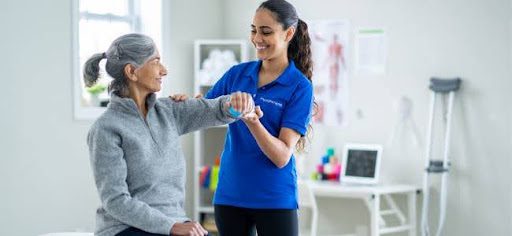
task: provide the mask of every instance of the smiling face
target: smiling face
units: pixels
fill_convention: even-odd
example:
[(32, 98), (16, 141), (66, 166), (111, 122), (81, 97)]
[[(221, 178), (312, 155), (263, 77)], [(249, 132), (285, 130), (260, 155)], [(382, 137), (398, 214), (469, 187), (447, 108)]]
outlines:
[(282, 25), (275, 18), (272, 12), (264, 8), (256, 11), (251, 28), (251, 41), (256, 49), (256, 56), (261, 60), (270, 60), (276, 58), (287, 58), (287, 54), (288, 44), (292, 37), (295, 29), (292, 26), (285, 30)]
[(162, 78), (163, 76), (167, 75), (167, 70), (164, 65), (161, 64), (160, 60), (160, 56), (157, 51), (153, 57), (152, 57), (140, 67), (134, 70), (135, 79), (134, 84), (139, 90), (150, 93), (157, 92), (161, 90)]

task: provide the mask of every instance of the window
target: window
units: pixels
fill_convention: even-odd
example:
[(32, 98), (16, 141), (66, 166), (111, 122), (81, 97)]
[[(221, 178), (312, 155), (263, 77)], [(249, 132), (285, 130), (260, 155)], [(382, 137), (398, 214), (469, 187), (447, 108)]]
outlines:
[(107, 89), (108, 85), (112, 79), (104, 70), (105, 60), (100, 63), (100, 78), (96, 86), (87, 89), (83, 81), (82, 70), (85, 62), (92, 54), (105, 52), (113, 40), (121, 35), (134, 32), (146, 34), (153, 38), (159, 49), (161, 49), (162, 33), (162, 0), (157, 0), (74, 0), (73, 9), (73, 32), (74, 36), (73, 43), (73, 58), (74, 68), (73, 72), (74, 96), (74, 111), (75, 119), (94, 119), (100, 115), (104, 110), (109, 99)]

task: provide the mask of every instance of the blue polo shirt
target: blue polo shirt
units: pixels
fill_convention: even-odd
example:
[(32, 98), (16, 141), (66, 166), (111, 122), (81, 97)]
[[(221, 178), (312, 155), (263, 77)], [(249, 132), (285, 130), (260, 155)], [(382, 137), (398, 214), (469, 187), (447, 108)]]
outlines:
[[(295, 159), (293, 155), (287, 165), (280, 169), (271, 162), (257, 145), (256, 141), (243, 121), (240, 120), (229, 125), (221, 160), (218, 185), (214, 197), (214, 204), (226, 205), (249, 208), (264, 209), (297, 209), (297, 195)], [(263, 125), (273, 136), (278, 137), (281, 128), (286, 127), (294, 130), (304, 136), (311, 117), (311, 110), (313, 102), (313, 95), (312, 84), (295, 66), (294, 62), (290, 61), (289, 65), (277, 79), (266, 85), (258, 88), (258, 74), (262, 61), (253, 61), (234, 66), (228, 71), (223, 76), (206, 95), (206, 98), (212, 98), (238, 91), (246, 92), (252, 95), (256, 105), (260, 106), (264, 114), (260, 120)]]

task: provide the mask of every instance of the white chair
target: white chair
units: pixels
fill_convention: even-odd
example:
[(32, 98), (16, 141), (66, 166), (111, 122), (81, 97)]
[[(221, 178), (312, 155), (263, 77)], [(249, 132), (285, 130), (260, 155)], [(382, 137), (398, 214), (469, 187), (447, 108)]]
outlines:
[(304, 217), (303, 210), (308, 209), (311, 211), (310, 222), (309, 228), (299, 227), (299, 235), (304, 236), (308, 235), (311, 236), (317, 236), (318, 220), (318, 212), (316, 200), (312, 191), (309, 186), (307, 181), (298, 180), (298, 192), (299, 214), (298, 212), (299, 218), (299, 222), (301, 222), (301, 218)]
[(58, 233), (49, 233), (41, 235), (39, 236), (94, 236), (94, 233), (80, 232), (60, 232)]

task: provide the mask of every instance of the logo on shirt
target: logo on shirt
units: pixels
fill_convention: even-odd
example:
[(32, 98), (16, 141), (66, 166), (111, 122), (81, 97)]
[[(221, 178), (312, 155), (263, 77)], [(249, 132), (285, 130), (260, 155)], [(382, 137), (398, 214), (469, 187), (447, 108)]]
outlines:
[(283, 104), (276, 101), (270, 99), (262, 98), (260, 96), (260, 99), (262, 102), (269, 103), (273, 105), (277, 106), (281, 108), (283, 107)]

